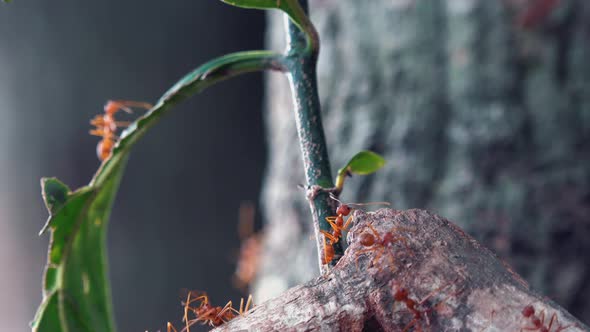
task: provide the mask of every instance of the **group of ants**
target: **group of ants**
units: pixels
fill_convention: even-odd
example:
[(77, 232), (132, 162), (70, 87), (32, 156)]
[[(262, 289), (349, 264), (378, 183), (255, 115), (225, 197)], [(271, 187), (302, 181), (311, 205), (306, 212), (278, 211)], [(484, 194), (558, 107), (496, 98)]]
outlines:
[[(190, 327), (197, 323), (216, 327), (226, 323), (237, 317), (246, 315), (253, 303), (251, 294), (244, 305), (244, 298), (241, 299), (239, 310), (234, 308), (230, 300), (224, 307), (211, 305), (208, 295), (204, 292), (188, 291), (186, 299), (181, 302), (184, 307), (183, 322), (185, 326), (180, 332), (190, 332)], [(115, 115), (121, 110), (132, 114), (132, 108), (140, 108), (148, 110), (152, 108), (151, 104), (143, 102), (119, 100), (115, 101), (109, 100), (104, 107), (104, 114), (97, 115), (89, 122), (95, 127), (89, 133), (102, 138), (97, 147), (98, 158), (103, 161), (109, 158), (118, 139), (117, 132), (118, 128), (128, 126), (129, 122), (115, 120)], [(332, 229), (331, 231), (321, 230), (323, 237), (323, 252), (322, 263), (326, 265), (331, 263), (335, 257), (334, 245), (340, 241), (344, 232), (348, 230), (353, 220), (352, 212), (354, 207), (367, 204), (344, 204), (332, 196), (339, 204), (336, 210), (337, 215), (325, 218)], [(407, 289), (398, 286), (393, 296), (395, 301), (405, 304), (407, 310), (412, 314), (413, 318), (404, 328), (402, 332), (408, 332), (413, 326), (415, 331), (419, 332), (423, 331), (422, 320), (429, 326), (429, 319), (428, 314), (432, 312), (433, 308), (421, 309), (426, 306), (428, 300), (444, 287), (430, 294), (421, 300), (412, 299)], [(360, 235), (359, 242), (365, 249), (358, 252), (357, 261), (361, 254), (373, 251), (377, 251), (371, 263), (376, 261), (396, 242), (401, 242), (404, 246), (408, 247), (405, 239), (394, 231), (386, 232), (382, 237), (372, 225), (367, 225), (371, 232), (364, 232)], [(527, 321), (528, 326), (523, 326), (520, 331), (558, 332), (566, 330), (572, 325), (563, 326), (559, 324), (555, 312), (551, 317), (549, 321), (545, 326), (545, 315), (543, 309), (538, 315), (532, 305), (527, 305), (522, 311), (522, 315)], [(247, 271), (247, 275), (238, 276), (243, 285), (249, 283), (254, 277), (255, 266), (258, 261), (258, 249), (254, 250), (252, 240), (248, 246), (242, 246), (238, 268)], [(167, 327), (167, 332), (179, 332), (169, 321)], [(258, 237), (254, 242), (260, 242)], [(551, 331), (554, 326), (555, 330)]]

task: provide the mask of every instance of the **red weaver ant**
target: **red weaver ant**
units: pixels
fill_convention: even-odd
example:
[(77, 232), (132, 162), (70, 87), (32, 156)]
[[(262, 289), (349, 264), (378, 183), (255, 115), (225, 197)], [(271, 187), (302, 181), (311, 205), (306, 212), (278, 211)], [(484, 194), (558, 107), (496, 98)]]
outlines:
[[(207, 294), (189, 291), (187, 296), (187, 300), (184, 304), (184, 311), (183, 322), (185, 322), (185, 327), (181, 331), (190, 332), (190, 326), (198, 322), (202, 322), (204, 324), (208, 324), (213, 327), (222, 325), (239, 315), (242, 315), (249, 310), (250, 306), (252, 303), (252, 296), (250, 295), (247, 300), (245, 307), (243, 297), (240, 302), (240, 306), (239, 310), (234, 309), (232, 305), (232, 301), (228, 301), (224, 307), (210, 305)], [(191, 304), (200, 300), (199, 306), (195, 308), (191, 307)], [(189, 312), (191, 312), (197, 317), (194, 319), (189, 319)], [(170, 323), (169, 327), (176, 331)], [(190, 297), (194, 295), (194, 299)]]
[(99, 136), (103, 139), (97, 144), (97, 152), (98, 158), (102, 161), (108, 158), (117, 138), (115, 134), (118, 127), (129, 125), (128, 122), (121, 122), (115, 120), (114, 116), (120, 109), (128, 113), (132, 113), (131, 107), (135, 107), (147, 109), (153, 108), (151, 104), (143, 102), (131, 101), (118, 101), (108, 100), (104, 107), (104, 115), (97, 115), (89, 122), (97, 128), (89, 131), (91, 135)]
[[(394, 300), (399, 302), (403, 302), (406, 306), (407, 310), (411, 312), (414, 318), (405, 326), (402, 332), (407, 332), (413, 326), (415, 326), (415, 331), (422, 332), (423, 328), (420, 324), (421, 320), (425, 319), (427, 327), (430, 325), (430, 320), (427, 314), (434, 310), (432, 307), (424, 310), (418, 308), (424, 306), (427, 301), (432, 297), (437, 294), (443, 289), (455, 283), (456, 281), (449, 284), (446, 284), (440, 287), (433, 291), (424, 298), (418, 302), (415, 300), (410, 298), (407, 289), (401, 287), (396, 290), (394, 294)], [(447, 297), (438, 303), (437, 305), (446, 301)], [(453, 294), (454, 296), (457, 292)]]
[(559, 325), (558, 320), (556, 313), (552, 315), (548, 326), (545, 326), (544, 323), (545, 315), (544, 310), (541, 310), (540, 316), (535, 315), (535, 308), (531, 305), (526, 305), (522, 311), (522, 315), (526, 318), (530, 320), (533, 326), (528, 326), (522, 327), (520, 331), (534, 331), (538, 330), (541, 332), (550, 332), (554, 322), (558, 328), (553, 332), (559, 332), (565, 330), (573, 325), (569, 325), (563, 326)]
[[(409, 250), (406, 239), (401, 236), (396, 236), (395, 234), (397, 230), (409, 230), (409, 229), (398, 227), (393, 228), (393, 230), (388, 232), (382, 237), (379, 234), (375, 228), (370, 224), (366, 225), (369, 227), (373, 234), (365, 232), (360, 235), (360, 240), (361, 245), (368, 248), (361, 250), (357, 252), (356, 264), (358, 270), (358, 260), (361, 254), (368, 252), (380, 250), (371, 261), (372, 264), (379, 259), (382, 255), (387, 253), (387, 247), (392, 244), (396, 242), (402, 242), (405, 247)], [(396, 264), (395, 263), (393, 255), (390, 255), (392, 265)]]
[[(330, 198), (340, 203), (336, 211), (337, 216), (330, 216), (325, 218), (332, 228), (332, 233), (321, 229), (320, 231), (324, 236), (324, 238), (329, 240), (329, 244), (324, 241), (324, 256), (322, 260), (323, 264), (327, 264), (331, 262), (334, 257), (334, 252), (333, 245), (339, 241), (342, 236), (342, 232), (347, 231), (353, 219), (352, 213), (355, 209), (351, 206), (363, 206), (380, 204), (385, 205), (389, 205), (388, 202), (357, 203), (344, 204), (333, 195), (331, 193)], [(344, 222), (344, 217), (348, 216), (346, 222)]]
[(335, 254), (335, 249), (334, 251), (333, 243), (330, 242), (330, 240), (327, 241), (325, 236), (323, 240), (324, 242), (324, 254), (322, 258), (322, 264), (326, 265), (330, 263), (334, 258)]

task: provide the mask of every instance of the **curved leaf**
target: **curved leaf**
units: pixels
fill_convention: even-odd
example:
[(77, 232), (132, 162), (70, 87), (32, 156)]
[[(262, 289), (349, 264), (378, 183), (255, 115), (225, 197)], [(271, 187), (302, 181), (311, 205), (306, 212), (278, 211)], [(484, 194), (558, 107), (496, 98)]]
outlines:
[(220, 0), (223, 2), (237, 7), (253, 9), (277, 9), (282, 11), (298, 26), (300, 30), (304, 32), (307, 38), (310, 49), (311, 49), (317, 52), (319, 47), (319, 38), (316, 30), (301, 6), (298, 0)]
[[(373, 173), (385, 165), (385, 159), (378, 154), (371, 151), (361, 151), (351, 158), (343, 169), (347, 170), (353, 174), (366, 175)], [(343, 170), (341, 169), (339, 173)]]
[(64, 184), (52, 178), (42, 180), (43, 196), (50, 213), (50, 217), (44, 229), (50, 230), (51, 236), (43, 288), (44, 297), (43, 302), (32, 324), (33, 331), (114, 331), (114, 324), (111, 311), (110, 289), (107, 272), (107, 260), (105, 244), (107, 226), (111, 208), (125, 164), (126, 158), (121, 158), (117, 164), (112, 167), (108, 180), (100, 186), (87, 186), (71, 193)]
[(376, 172), (379, 169), (385, 165), (385, 159), (373, 152), (364, 150), (358, 153), (350, 159), (344, 167), (338, 170), (338, 172), (335, 183), (335, 188), (338, 193), (342, 191), (346, 177), (353, 174), (366, 175)]
[(234, 6), (243, 8), (260, 9), (279, 9), (281, 6), (281, 0), (272, 0), (220, 0), (223, 2)]
[(110, 157), (103, 162), (89, 184), (73, 192), (65, 184), (54, 178), (42, 178), (42, 196), (50, 214), (48, 221), (41, 231), (49, 230), (51, 234), (43, 285), (43, 300), (31, 325), (33, 331), (48, 332), (83, 332), (87, 331), (100, 332), (114, 331), (114, 324), (108, 279), (106, 245), (106, 231), (111, 209), (124, 169), (130, 149), (163, 114), (177, 103), (213, 84), (238, 74), (266, 69), (283, 70), (283, 57), (274, 53), (263, 51), (233, 53), (206, 63), (184, 77), (162, 96), (154, 107), (135, 121), (123, 132)]

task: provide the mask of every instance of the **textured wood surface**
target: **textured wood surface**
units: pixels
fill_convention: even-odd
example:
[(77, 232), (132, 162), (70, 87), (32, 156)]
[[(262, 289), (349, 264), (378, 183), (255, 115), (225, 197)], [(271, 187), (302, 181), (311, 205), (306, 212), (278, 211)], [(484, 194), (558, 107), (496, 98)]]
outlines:
[[(336, 168), (361, 149), (371, 149), (384, 155), (388, 162), (387, 167), (371, 177), (354, 178), (347, 182), (342, 198), (348, 202), (390, 201), (397, 209), (426, 208), (458, 222), (461, 227), (511, 264), (536, 289), (565, 306), (584, 321), (590, 322), (590, 147), (590, 15), (590, 1), (561, 0), (525, 26), (518, 24), (533, 7), (544, 1), (530, 0), (489, 1), (485, 0), (311, 0), (312, 19), (317, 26), (322, 40), (318, 73), (324, 120), (332, 165)], [(289, 93), (286, 78), (271, 74), (268, 79), (266, 120), (268, 129), (269, 161), (262, 199), (267, 231), (264, 262), (255, 288), (258, 298), (269, 298), (318, 275), (308, 207), (296, 185), (304, 182)], [(268, 40), (273, 48), (283, 50), (283, 19), (272, 14), (269, 18)]]
[[(531, 304), (539, 316), (544, 313), (543, 325), (551, 331), (590, 331), (587, 327), (558, 305), (532, 291), (524, 280), (490, 251), (449, 221), (423, 210), (405, 210), (382, 209), (374, 213), (355, 212), (355, 224), (348, 236), (349, 246), (343, 257), (330, 272), (303, 285), (294, 287), (276, 298), (260, 304), (242, 318), (237, 318), (220, 327), (218, 331), (369, 331), (437, 331), (518, 331), (522, 328), (534, 326), (530, 319), (523, 316), (522, 310)], [(360, 242), (364, 233), (374, 234), (368, 225), (372, 226), (382, 239), (389, 231), (399, 239), (388, 246), (377, 246), (370, 250)], [(414, 317), (403, 301), (394, 301), (394, 295), (402, 288), (407, 290), (409, 299), (422, 303), (416, 308), (424, 313), (413, 323)]]

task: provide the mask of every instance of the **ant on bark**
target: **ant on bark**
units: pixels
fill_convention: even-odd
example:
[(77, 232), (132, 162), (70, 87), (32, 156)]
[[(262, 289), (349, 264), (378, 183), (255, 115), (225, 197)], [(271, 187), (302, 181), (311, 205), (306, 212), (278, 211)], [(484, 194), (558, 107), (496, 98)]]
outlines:
[[(232, 305), (232, 301), (228, 301), (224, 307), (216, 306), (211, 305), (207, 294), (193, 291), (188, 291), (187, 300), (183, 302), (184, 308), (184, 312), (183, 321), (186, 325), (180, 332), (190, 332), (190, 326), (191, 326), (198, 322), (202, 322), (202, 324), (208, 324), (213, 327), (219, 326), (240, 315), (241, 316), (245, 314), (249, 309), (252, 302), (252, 296), (250, 295), (247, 300), (245, 307), (243, 297), (240, 302), (240, 306), (239, 310), (234, 309)], [(170, 322), (167, 323), (167, 332), (178, 332)], [(191, 307), (191, 303), (200, 302), (198, 308)], [(197, 317), (194, 319), (189, 319), (189, 312), (191, 312)]]
[(122, 110), (128, 113), (132, 113), (131, 107), (143, 108), (147, 110), (152, 108), (151, 104), (143, 102), (131, 101), (126, 101), (120, 100), (118, 101), (108, 100), (104, 107), (104, 114), (95, 116), (89, 123), (97, 128), (90, 130), (91, 135), (102, 137), (102, 139), (97, 146), (97, 152), (98, 158), (102, 161), (108, 158), (118, 138), (115, 134), (118, 127), (127, 126), (129, 122), (116, 121), (114, 116), (118, 111)]
[(415, 327), (414, 331), (422, 332), (423, 328), (420, 322), (425, 319), (426, 326), (430, 326), (430, 320), (428, 316), (434, 309), (436, 307), (447, 300), (451, 296), (456, 295), (460, 292), (456, 292), (450, 295), (436, 304), (425, 309), (418, 309), (421, 307), (426, 307), (427, 301), (434, 296), (441, 292), (445, 288), (456, 283), (456, 280), (451, 283), (445, 284), (438, 288), (419, 301), (413, 299), (409, 297), (409, 293), (407, 289), (402, 287), (397, 288), (393, 296), (395, 301), (402, 302), (404, 303), (408, 311), (413, 315), (413, 319), (405, 326), (402, 332), (407, 332), (413, 326)]
[[(348, 230), (353, 219), (352, 213), (355, 209), (353, 206), (357, 207), (371, 205), (388, 205), (391, 203), (385, 202), (357, 203), (352, 203), (344, 204), (331, 193), (329, 197), (340, 204), (336, 210), (336, 216), (330, 216), (325, 218), (332, 228), (332, 233), (321, 229), (320, 231), (324, 236), (324, 256), (322, 260), (323, 264), (327, 264), (331, 262), (334, 257), (334, 250), (333, 245), (339, 241), (342, 236), (342, 233)], [(348, 216), (346, 223), (343, 219)], [(325, 242), (327, 238), (329, 241)]]
[[(340, 204), (336, 210), (337, 216), (326, 217), (326, 221), (329, 223), (333, 230), (332, 234), (325, 230), (320, 231), (333, 243), (337, 243), (342, 236), (342, 232), (347, 231), (353, 219), (353, 215), (350, 215), (356, 208), (353, 207), (358, 207), (372, 205), (390, 205), (390, 202), (381, 202), (359, 203), (351, 203), (345, 204), (341, 202), (337, 197), (330, 193), (330, 198), (334, 200)], [(348, 216), (347, 220), (344, 223), (344, 217)]]
[(333, 243), (329, 241), (331, 240), (326, 240), (325, 236), (323, 240), (324, 250), (324, 254), (322, 258), (322, 264), (326, 265), (330, 263), (334, 258), (335, 254), (335, 249), (334, 251)]
[[(358, 260), (361, 254), (373, 251), (378, 251), (374, 258), (371, 260), (371, 264), (378, 260), (383, 254), (387, 254), (387, 247), (397, 242), (401, 242), (409, 252), (410, 250), (406, 240), (403, 236), (394, 235), (400, 230), (411, 231), (410, 229), (399, 227), (395, 227), (390, 231), (385, 233), (385, 234), (382, 238), (376, 229), (370, 224), (366, 225), (373, 233), (363, 232), (360, 236), (359, 242), (366, 248), (357, 252), (357, 256), (355, 263), (358, 270)], [(395, 260), (393, 255), (389, 255), (392, 265), (395, 265)]]
[(563, 331), (571, 327), (572, 325), (561, 326), (558, 322), (558, 319), (556, 313), (553, 313), (547, 327), (544, 324), (545, 315), (544, 310), (541, 309), (540, 316), (535, 315), (535, 310), (532, 305), (528, 305), (523, 308), (521, 313), (525, 318), (529, 319), (533, 326), (528, 326), (522, 327), (520, 331), (531, 331), (550, 332), (554, 322), (558, 328), (553, 332), (558, 332)]

